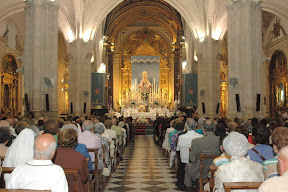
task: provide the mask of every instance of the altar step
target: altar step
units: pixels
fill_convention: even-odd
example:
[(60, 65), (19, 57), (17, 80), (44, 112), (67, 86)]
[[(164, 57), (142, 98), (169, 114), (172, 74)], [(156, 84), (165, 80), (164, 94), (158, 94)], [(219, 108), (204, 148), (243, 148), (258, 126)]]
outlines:
[(153, 127), (153, 121), (148, 122), (150, 123), (144, 124), (136, 124), (135, 127), (136, 131), (136, 135), (153, 135), (154, 130)]

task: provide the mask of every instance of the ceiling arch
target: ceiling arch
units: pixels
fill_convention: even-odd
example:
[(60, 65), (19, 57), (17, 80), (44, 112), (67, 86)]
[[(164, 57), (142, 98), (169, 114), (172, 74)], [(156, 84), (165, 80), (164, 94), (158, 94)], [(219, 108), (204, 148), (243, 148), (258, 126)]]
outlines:
[(143, 20), (150, 21), (156, 23), (166, 29), (171, 35), (174, 43), (178, 40), (178, 36), (182, 34), (183, 26), (180, 14), (168, 4), (162, 0), (148, 1), (149, 0), (143, 1), (137, 0), (133, 2), (126, 1), (122, 3), (118, 6), (107, 16), (105, 28), (105, 35), (108, 36), (108, 41), (114, 42), (116, 37), (120, 30), (132, 23)]
[[(120, 4), (124, 0), (60, 0), (56, 1), (59, 6), (59, 27), (67, 41), (78, 36), (88, 39), (93, 39), (96, 32), (105, 18), (116, 6)], [(227, 4), (232, 1), (230, 0), (164, 0), (178, 11), (185, 20), (196, 39), (204, 36), (207, 30), (208, 22), (212, 24), (213, 32), (222, 36), (224, 35), (227, 29), (227, 17), (226, 10)], [(2, 0), (0, 3), (0, 22), (17, 13), (24, 11), (25, 3), (21, 0)], [(281, 18), (288, 20), (288, 2), (285, 0), (263, 0), (262, 6), (264, 10), (272, 13)], [(134, 0), (127, 0), (132, 1)]]

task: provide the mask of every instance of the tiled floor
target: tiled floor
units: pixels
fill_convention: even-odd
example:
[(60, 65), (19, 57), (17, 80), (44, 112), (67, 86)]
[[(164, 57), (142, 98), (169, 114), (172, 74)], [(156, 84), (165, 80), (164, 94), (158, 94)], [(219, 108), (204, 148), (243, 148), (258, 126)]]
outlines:
[(118, 165), (117, 170), (114, 174), (114, 178), (111, 178), (106, 188), (105, 192), (123, 192), (127, 191), (132, 192), (145, 192), (149, 191), (154, 192), (163, 192), (177, 192), (175, 184), (176, 180), (175, 175), (169, 167), (167, 158), (164, 154), (160, 146), (156, 145), (153, 140), (153, 136), (145, 135), (137, 135), (135, 143), (131, 143), (125, 150), (124, 156), (124, 160)]

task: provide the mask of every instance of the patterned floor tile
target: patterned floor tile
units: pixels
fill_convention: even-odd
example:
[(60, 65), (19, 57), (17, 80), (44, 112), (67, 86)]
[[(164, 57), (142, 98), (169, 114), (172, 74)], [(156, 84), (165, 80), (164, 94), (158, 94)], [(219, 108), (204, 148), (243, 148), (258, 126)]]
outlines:
[(179, 192), (175, 186), (176, 179), (175, 174), (169, 166), (167, 157), (159, 146), (154, 143), (152, 136), (141, 135), (136, 137), (135, 143), (130, 143), (125, 150), (123, 160), (118, 166), (116, 172), (113, 174), (114, 178), (111, 178), (104, 192), (123, 192), (127, 191), (132, 192), (145, 192), (149, 191), (154, 192)]

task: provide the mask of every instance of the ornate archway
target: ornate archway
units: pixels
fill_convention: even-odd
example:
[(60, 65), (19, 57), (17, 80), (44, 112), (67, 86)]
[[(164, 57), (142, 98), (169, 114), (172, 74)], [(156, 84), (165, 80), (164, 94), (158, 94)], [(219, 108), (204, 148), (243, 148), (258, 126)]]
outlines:
[[(131, 67), (126, 67), (131, 65), (130, 56), (143, 56), (152, 55), (160, 57), (160, 87), (168, 96), (172, 95), (170, 99), (174, 100), (174, 98), (180, 91), (181, 75), (181, 64), (180, 66), (181, 51), (184, 33), (182, 20), (180, 15), (173, 7), (163, 0), (157, 0), (153, 1), (147, 0), (137, 0), (133, 1), (124, 1), (115, 8), (107, 17), (104, 31), (105, 35), (106, 56), (106, 60), (108, 64), (108, 69), (107, 73), (110, 74), (109, 79), (107, 95), (110, 104), (114, 103), (118, 109), (121, 100), (121, 96), (123, 93), (131, 88)], [(147, 36), (153, 41), (148, 40)], [(168, 88), (168, 85), (173, 86)]]
[[(132, 76), (131, 61), (131, 56), (160, 56), (160, 62), (159, 68), (160, 73), (159, 76), (160, 81), (159, 86), (161, 95), (169, 100), (171, 99), (171, 90), (170, 86), (171, 80), (169, 77), (171, 70), (171, 65), (170, 61), (171, 57), (171, 52), (172, 54), (171, 47), (166, 40), (160, 35), (155, 32), (155, 31), (145, 28), (132, 34), (127, 38), (121, 46), (120, 50), (121, 50), (120, 56), (121, 60), (121, 85), (120, 98), (121, 100), (126, 99), (125, 97), (126, 93), (131, 91), (131, 80)], [(166, 105), (170, 102), (166, 103)]]
[(19, 105), (18, 101), (19, 93), (19, 76), (17, 72), (16, 71), (18, 67), (14, 56), (13, 55), (8, 53), (4, 57), (2, 61), (1, 68), (1, 111), (2, 115), (4, 113), (8, 116), (15, 116), (18, 114), (19, 110)]
[(275, 111), (278, 110), (286, 110), (288, 106), (288, 97), (287, 66), (287, 60), (285, 55), (282, 51), (278, 50), (277, 51), (276, 50), (272, 56), (272, 57), (269, 68), (269, 81), (270, 101), (270, 115), (274, 115)]

